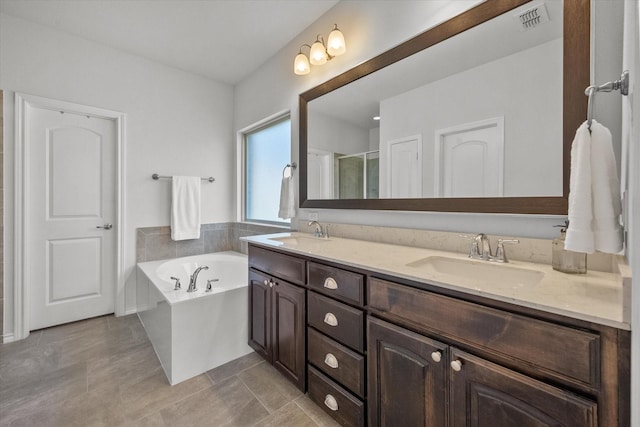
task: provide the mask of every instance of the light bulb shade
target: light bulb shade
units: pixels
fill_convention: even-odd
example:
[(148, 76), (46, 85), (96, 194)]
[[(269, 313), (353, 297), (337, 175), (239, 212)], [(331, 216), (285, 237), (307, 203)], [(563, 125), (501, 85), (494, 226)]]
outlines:
[(310, 55), (310, 61), (312, 65), (324, 65), (327, 61), (327, 55), (326, 50), (324, 46), (321, 41), (317, 41), (311, 46)]
[(309, 61), (306, 56), (306, 55), (301, 52), (295, 57), (294, 64), (294, 71), (296, 75), (304, 75), (309, 74), (310, 70), (310, 66)]
[(340, 30), (336, 27), (329, 35), (327, 42), (327, 52), (332, 56), (338, 56), (344, 54), (346, 51), (346, 45), (344, 37)]

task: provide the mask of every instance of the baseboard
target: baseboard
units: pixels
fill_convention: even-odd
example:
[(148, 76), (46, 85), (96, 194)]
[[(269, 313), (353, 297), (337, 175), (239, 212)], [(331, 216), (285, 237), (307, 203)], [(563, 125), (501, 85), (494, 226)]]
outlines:
[(8, 334), (2, 335), (2, 343), (9, 343), (15, 341), (16, 341), (15, 336), (13, 333)]
[(136, 307), (129, 307), (131, 308), (126, 308), (124, 313), (123, 316), (124, 316), (137, 313), (138, 311)]

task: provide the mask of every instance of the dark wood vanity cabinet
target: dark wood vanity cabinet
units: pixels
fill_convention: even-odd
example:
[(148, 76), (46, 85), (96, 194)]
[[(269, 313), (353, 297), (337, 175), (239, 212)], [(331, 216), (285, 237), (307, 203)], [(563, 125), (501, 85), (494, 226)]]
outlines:
[[(284, 262), (294, 260), (293, 265), (297, 265), (299, 260), (295, 258), (262, 250), (254, 251), (250, 250), (250, 260), (248, 300), (249, 306), (249, 331), (248, 344), (259, 354), (275, 366), (280, 372), (297, 386), (300, 390), (305, 391), (306, 387), (306, 362), (305, 358), (306, 346), (306, 306), (305, 289), (274, 276), (254, 269), (251, 263), (252, 255), (258, 259), (255, 265), (263, 267), (264, 257), (268, 256), (270, 260)], [(295, 281), (301, 280), (293, 276)]]
[(370, 316), (367, 321), (368, 359), (368, 378), (369, 426), (422, 426), (443, 427), (447, 425), (447, 372), (448, 346), (397, 326)]
[(308, 390), (308, 396), (343, 426), (461, 426), (522, 427), (530, 426), (625, 427), (630, 424), (629, 382), (630, 332), (614, 328), (447, 290), (425, 284), (376, 274), (307, 257), (294, 256), (249, 245), (250, 272), (249, 303), (250, 307), (249, 344), (303, 390)]
[(483, 426), (502, 427), (525, 426), (597, 426), (597, 406), (595, 402), (538, 381), (455, 348), (383, 321), (370, 317), (368, 321), (369, 363), (369, 423), (373, 426)]
[(451, 363), (459, 363), (459, 371), (452, 369), (450, 374), (451, 396), (451, 418), (450, 425), (464, 427), (489, 425), (497, 427), (526, 426), (575, 426), (590, 427), (598, 425), (597, 406), (596, 402), (576, 395), (572, 393), (536, 380), (457, 349), (453, 348), (451, 352)]
[(365, 278), (363, 274), (336, 267), (308, 261), (308, 347), (309, 397), (341, 424), (347, 426), (363, 426), (366, 418), (365, 402), (366, 392), (365, 322), (366, 314), (364, 310), (364, 286)]
[(368, 404), (369, 426), (393, 426), (405, 419), (404, 425), (435, 426), (489, 426), (496, 427), (529, 426), (629, 426), (629, 337), (627, 332), (599, 325), (587, 324), (565, 325), (479, 304), (376, 278), (368, 278), (368, 300), (370, 313), (385, 320), (368, 316)]

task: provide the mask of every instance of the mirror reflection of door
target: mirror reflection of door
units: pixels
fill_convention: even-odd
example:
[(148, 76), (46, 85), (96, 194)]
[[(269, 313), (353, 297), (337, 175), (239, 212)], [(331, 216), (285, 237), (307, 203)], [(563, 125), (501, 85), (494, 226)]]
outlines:
[(314, 179), (308, 179), (308, 186), (307, 190), (309, 199), (333, 199), (333, 162), (334, 154), (328, 151), (315, 149), (310, 149), (308, 152), (308, 175)]
[(437, 197), (499, 197), (503, 195), (504, 145), (504, 117), (499, 117), (472, 123), (464, 124), (436, 131), (435, 160), (434, 168), (435, 182), (435, 193)]
[(392, 140), (385, 142), (386, 162), (386, 169), (384, 173), (386, 176), (386, 188), (387, 194), (383, 197), (398, 198), (422, 198), (422, 135), (413, 136)]

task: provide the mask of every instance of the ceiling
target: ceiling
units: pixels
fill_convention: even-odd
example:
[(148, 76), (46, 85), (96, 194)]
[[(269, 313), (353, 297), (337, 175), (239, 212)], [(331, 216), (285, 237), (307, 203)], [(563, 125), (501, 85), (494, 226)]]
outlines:
[[(78, 0), (0, 0), (0, 13), (10, 15), (47, 26), (170, 66), (233, 85), (248, 76), (340, 0)], [(297, 52), (291, 52), (292, 61)]]

